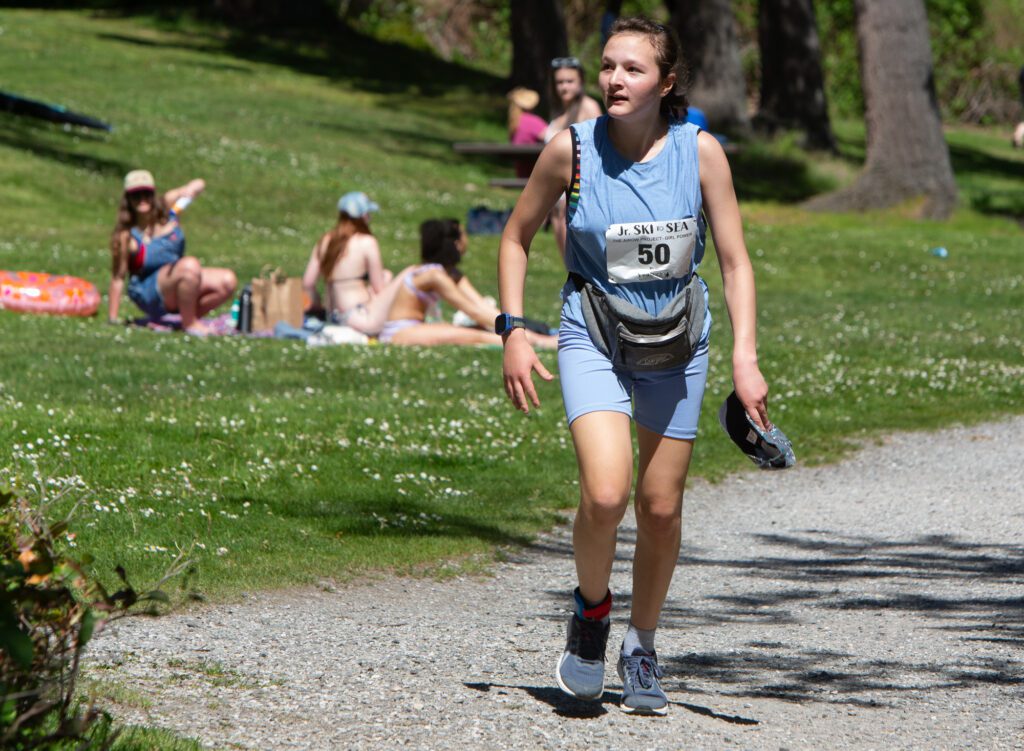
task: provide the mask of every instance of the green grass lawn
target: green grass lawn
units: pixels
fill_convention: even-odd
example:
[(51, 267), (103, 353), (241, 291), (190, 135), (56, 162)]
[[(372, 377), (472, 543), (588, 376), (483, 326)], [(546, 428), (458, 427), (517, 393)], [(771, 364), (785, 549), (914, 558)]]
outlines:
[[(500, 546), (525, 542), (576, 503), (575, 465), (556, 384), (540, 384), (543, 407), (527, 419), (510, 409), (501, 390), (499, 349), (310, 348), (291, 342), (230, 338), (201, 340), (105, 325), (105, 304), (98, 319), (76, 320), (0, 313), (0, 480), (11, 479), (30, 497), (60, 495), (55, 514), (80, 497), (72, 544), (95, 555), (100, 573), (122, 562), (137, 582), (152, 581), (180, 549), (189, 549), (197, 567), (186, 586), (207, 596), (384, 571), (438, 575), (486, 566)], [(245, 279), (269, 263), (299, 275), (317, 236), (331, 225), (338, 194), (362, 188), (383, 206), (373, 225), (392, 268), (416, 260), (416, 225), (429, 216), (464, 216), (472, 205), (509, 206), (515, 195), (486, 188), (489, 177), (510, 173), (508, 165), (452, 155), (452, 140), (504, 139), (502, 82), (492, 76), (350, 34), (324, 45), (233, 35), (210, 26), (72, 12), (0, 10), (0, 65), (5, 90), (66, 105), (115, 123), (114, 134), (99, 134), (0, 115), (0, 269), (76, 273), (107, 289), (108, 239), (124, 172), (149, 168), (165, 189), (201, 175), (210, 187), (183, 219), (190, 250), (208, 264), (231, 266)], [(804, 463), (826, 462), (884, 432), (978, 421), (1024, 410), (1024, 231), (1005, 214), (1020, 213), (1023, 162), (1000, 131), (956, 131), (949, 134), (964, 206), (948, 223), (918, 222), (909, 208), (854, 216), (807, 214), (797, 202), (853, 176), (863, 153), (863, 128), (842, 122), (840, 158), (808, 157), (785, 142), (749, 146), (733, 163), (759, 286), (761, 363), (772, 389), (769, 407)], [(715, 320), (710, 380), (692, 474), (713, 479), (752, 468), (716, 427), (717, 406), (730, 389), (729, 329), (711, 249), (702, 270), (711, 287)], [(563, 278), (551, 235), (543, 234), (533, 247), (527, 313), (554, 322)], [(466, 266), (478, 287), (493, 295), (496, 238), (473, 238)], [(929, 254), (936, 245), (949, 249), (945, 259)]]

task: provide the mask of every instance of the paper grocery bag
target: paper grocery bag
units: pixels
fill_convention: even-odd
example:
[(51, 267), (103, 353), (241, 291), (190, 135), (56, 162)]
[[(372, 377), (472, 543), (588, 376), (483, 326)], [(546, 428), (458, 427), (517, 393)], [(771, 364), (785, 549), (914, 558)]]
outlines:
[(252, 331), (257, 332), (272, 330), (279, 321), (284, 321), (297, 328), (301, 328), (303, 320), (303, 301), (301, 279), (284, 276), (279, 269), (252, 280)]

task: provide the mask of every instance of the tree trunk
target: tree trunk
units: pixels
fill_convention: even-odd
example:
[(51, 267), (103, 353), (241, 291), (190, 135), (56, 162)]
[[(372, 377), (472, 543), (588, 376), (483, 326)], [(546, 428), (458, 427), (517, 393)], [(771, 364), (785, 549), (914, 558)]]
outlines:
[(770, 133), (779, 128), (794, 128), (805, 131), (807, 147), (835, 151), (836, 145), (829, 118), (823, 81), (820, 46), (812, 0), (760, 0), (758, 30), (762, 72), (759, 112), (755, 119), (755, 126)]
[(745, 80), (742, 68), (731, 0), (666, 0), (671, 12), (671, 23), (679, 35), (685, 56), (691, 71), (691, 84), (688, 95), (691, 104), (703, 110), (711, 127), (717, 130), (744, 131), (750, 127), (747, 109)]
[(827, 210), (862, 210), (887, 207), (912, 198), (925, 197), (922, 215), (931, 218), (944, 218), (950, 214), (956, 204), (956, 188), (947, 145), (944, 139), (935, 91), (927, 18), (923, 0), (855, 0), (862, 81), (866, 110), (867, 158), (864, 171), (850, 187), (810, 202), (809, 207)]
[(550, 64), (553, 58), (566, 56), (568, 51), (567, 33), (560, 2), (556, 0), (512, 0), (510, 8), (510, 29), (513, 52), (511, 86), (524, 86), (540, 93), (546, 111), (551, 112)]

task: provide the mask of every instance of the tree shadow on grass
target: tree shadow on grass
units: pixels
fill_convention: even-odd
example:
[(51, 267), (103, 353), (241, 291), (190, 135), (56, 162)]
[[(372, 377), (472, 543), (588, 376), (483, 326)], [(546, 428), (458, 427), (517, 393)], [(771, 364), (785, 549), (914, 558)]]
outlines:
[(271, 34), (257, 30), (227, 27), (212, 27), (209, 31), (191, 30), (187, 39), (182, 35), (166, 36), (158, 40), (122, 33), (98, 32), (97, 37), (143, 46), (215, 54), (226, 54), (247, 61), (287, 68), (300, 73), (326, 78), (370, 93), (407, 95), (412, 92), (419, 96), (438, 97), (455, 88), (500, 93), (505, 89), (505, 79), (438, 58), (428, 51), (414, 49), (401, 44), (380, 41), (360, 33), (339, 21), (315, 26), (278, 29)]
[(512, 530), (516, 522), (514, 515), (504, 524), (500, 521), (485, 521), (471, 511), (383, 492), (378, 495), (361, 494), (356, 500), (343, 496), (307, 498), (293, 497), (281, 502), (246, 495), (224, 498), (228, 503), (240, 507), (245, 503), (267, 504), (275, 516), (304, 523), (317, 534), (329, 538), (411, 539), (419, 537), (470, 538), (501, 546), (527, 547), (533, 539), (530, 535)]
[[(969, 175), (977, 180), (960, 187), (961, 195), (972, 208), (982, 214), (1009, 218), (1024, 222), (1024, 183), (1020, 182), (1024, 174), (1024, 165), (1021, 161), (999, 157), (980, 149), (958, 144), (951, 144), (949, 148), (955, 174), (960, 178)], [(987, 187), (993, 181), (999, 183), (994, 187)]]
[[(377, 123), (373, 123), (374, 146), (392, 155), (397, 154), (436, 161), (441, 158), (465, 158), (452, 156), (452, 139), (411, 129), (382, 127)], [(308, 124), (320, 130), (329, 130), (358, 137), (365, 137), (366, 127), (350, 121), (344, 122), (343, 121), (309, 121)]]
[[(146, 38), (111, 32), (101, 32), (96, 34), (97, 38), (104, 39), (110, 41), (151, 48), (157, 48), (169, 46), (204, 53), (219, 53), (222, 49), (222, 45), (198, 42), (191, 45), (185, 43), (170, 45), (166, 43)], [(254, 71), (250, 66), (220, 61), (207, 61), (197, 62), (193, 61), (189, 64), (213, 70), (222, 70), (253, 75)]]
[(968, 173), (980, 176), (987, 176), (1012, 180), (1020, 180), (1024, 173), (1024, 163), (1018, 160), (1002, 158), (981, 149), (959, 144), (949, 144), (949, 150), (953, 169), (956, 174)]
[(787, 203), (798, 203), (835, 187), (830, 181), (824, 180), (812, 171), (809, 159), (805, 156), (788, 157), (770, 153), (759, 147), (743, 148), (729, 156), (737, 197), (741, 200), (751, 200)]
[[(81, 153), (81, 148), (88, 148), (90, 142), (101, 142), (108, 137), (90, 132), (80, 127), (72, 127), (67, 130), (61, 125), (49, 122), (0, 113), (0, 144), (31, 153), (37, 157), (66, 164), (92, 172), (121, 177), (131, 168), (127, 163), (117, 160), (103, 158), (91, 153)], [(70, 137), (77, 137), (77, 142)]]

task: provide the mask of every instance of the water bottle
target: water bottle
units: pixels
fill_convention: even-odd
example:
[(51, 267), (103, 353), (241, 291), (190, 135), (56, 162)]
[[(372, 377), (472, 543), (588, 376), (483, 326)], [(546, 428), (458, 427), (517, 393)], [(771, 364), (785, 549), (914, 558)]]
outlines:
[(230, 316), (232, 324), (237, 330), (238, 327), (239, 316), (240, 308), (240, 298), (234, 298), (230, 311)]
[(242, 291), (240, 298), (238, 325), (238, 331), (242, 333), (250, 333), (252, 326), (252, 292), (251, 285), (245, 285)]

